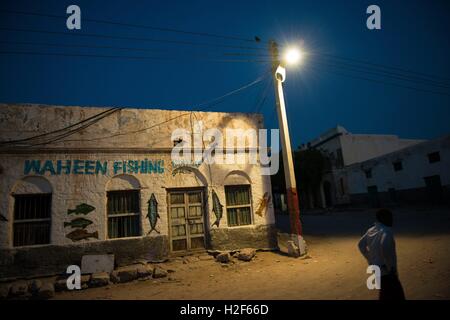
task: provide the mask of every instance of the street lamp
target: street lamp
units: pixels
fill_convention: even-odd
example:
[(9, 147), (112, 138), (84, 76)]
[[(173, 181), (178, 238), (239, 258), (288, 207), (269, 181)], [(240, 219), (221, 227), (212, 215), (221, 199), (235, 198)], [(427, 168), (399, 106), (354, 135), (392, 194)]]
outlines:
[(274, 78), (275, 93), (280, 132), (286, 188), (287, 196), (287, 202), (290, 220), (291, 237), (298, 249), (297, 255), (304, 255), (306, 252), (306, 244), (302, 235), (302, 227), (300, 219), (300, 214), (298, 196), (295, 176), (290, 138), (282, 84), (285, 80), (286, 74), (285, 64), (291, 65), (300, 63), (303, 56), (300, 50), (293, 48), (288, 49), (282, 60), (280, 60), (277, 43), (271, 40), (270, 45), (270, 51), (272, 59), (272, 70)]
[(303, 52), (299, 49), (295, 47), (292, 47), (287, 49), (283, 57), (284, 59), (282, 60), (286, 63), (285, 64), (293, 66), (300, 64), (301, 64), (304, 56)]

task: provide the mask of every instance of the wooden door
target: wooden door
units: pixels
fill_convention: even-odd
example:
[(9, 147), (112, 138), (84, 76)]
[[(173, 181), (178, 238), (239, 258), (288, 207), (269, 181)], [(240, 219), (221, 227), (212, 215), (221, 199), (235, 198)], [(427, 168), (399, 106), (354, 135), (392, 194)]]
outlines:
[(169, 201), (170, 240), (171, 252), (180, 252), (201, 249), (205, 249), (204, 204), (204, 195), (203, 190), (194, 189), (192, 190), (186, 189), (188, 190), (176, 191), (169, 191), (168, 197)]

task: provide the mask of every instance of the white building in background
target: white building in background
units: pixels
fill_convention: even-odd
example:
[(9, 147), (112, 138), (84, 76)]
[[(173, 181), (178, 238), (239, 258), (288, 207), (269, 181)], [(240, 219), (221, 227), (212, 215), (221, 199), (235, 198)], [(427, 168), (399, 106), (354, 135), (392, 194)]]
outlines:
[(396, 151), (423, 142), (424, 140), (401, 139), (395, 135), (354, 134), (350, 133), (343, 127), (338, 125), (322, 134), (303, 147), (303, 149), (312, 148), (320, 150), (330, 159), (331, 170), (325, 173), (320, 189), (316, 191), (310, 198), (310, 207), (329, 207), (339, 205), (346, 205), (350, 204), (349, 188), (346, 167), (358, 163)]
[(347, 192), (353, 205), (368, 204), (374, 207), (387, 206), (399, 203), (427, 203), (436, 204), (449, 203), (450, 197), (450, 134), (441, 138), (416, 144), (391, 153), (347, 166), (342, 170), (347, 180), (348, 188)]

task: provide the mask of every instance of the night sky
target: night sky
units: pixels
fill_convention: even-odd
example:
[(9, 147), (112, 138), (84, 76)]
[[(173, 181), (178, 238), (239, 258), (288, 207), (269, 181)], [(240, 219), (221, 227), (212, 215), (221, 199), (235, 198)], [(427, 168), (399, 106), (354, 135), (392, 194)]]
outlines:
[[(276, 39), (281, 45), (300, 44), (309, 54), (301, 67), (288, 69), (285, 91), (290, 128), (294, 146), (311, 139), (339, 123), (353, 133), (396, 134), (404, 138), (433, 138), (450, 133), (450, 89), (360, 73), (350, 73), (342, 68), (339, 72), (422, 89), (442, 92), (447, 95), (433, 94), (334, 74), (339, 70), (323, 61), (324, 57), (339, 56), (450, 78), (450, 1), (421, 1), (231, 1), (84, 1), (78, 0), (32, 1), (10, 0), (1, 2), (0, 9), (64, 15), (68, 5), (77, 4), (82, 10), (82, 31), (67, 31), (65, 19), (29, 16), (0, 13), (0, 27), (67, 32), (76, 34), (93, 33), (131, 37), (262, 48), (258, 50), (172, 44), (143, 41), (107, 39), (22, 32), (0, 30), (0, 41), (36, 42), (101, 46), (131, 47), (148, 50), (138, 52), (114, 49), (56, 47), (25, 44), (0, 43), (0, 51), (125, 56), (146, 56), (165, 57), (169, 60), (134, 60), (105, 58), (12, 54), (0, 53), (0, 102), (95, 106), (116, 106), (197, 110), (199, 103), (215, 98), (254, 80), (269, 68), (265, 57), (268, 39)], [(210, 109), (214, 111), (255, 111), (264, 93), (265, 81)], [(260, 37), (262, 42), (248, 42), (86, 22), (83, 18), (97, 19), (249, 38)], [(382, 15), (382, 30), (367, 30), (366, 25), (366, 8), (372, 4), (380, 5)], [(273, 89), (270, 85), (267, 98), (261, 108), (269, 128), (278, 127), (274, 111)], [(252, 54), (256, 52), (262, 56), (225, 56), (224, 53)], [(244, 62), (209, 61), (205, 59), (231, 60), (253, 60)]]

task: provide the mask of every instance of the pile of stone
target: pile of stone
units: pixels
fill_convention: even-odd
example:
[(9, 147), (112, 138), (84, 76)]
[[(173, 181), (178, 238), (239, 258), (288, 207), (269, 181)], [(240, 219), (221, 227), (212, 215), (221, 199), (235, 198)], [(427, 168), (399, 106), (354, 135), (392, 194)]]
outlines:
[[(118, 268), (110, 272), (102, 272), (91, 274), (82, 275), (80, 280), (81, 284), (81, 289), (100, 287), (107, 286), (111, 284), (128, 282), (136, 280), (141, 280), (158, 279), (167, 277), (170, 270), (165, 270), (159, 266), (155, 266), (151, 264), (137, 264)], [(51, 279), (42, 280), (20, 280), (10, 283), (0, 284), (0, 300), (5, 299), (12, 299), (16, 300), (27, 299), (49, 299), (54, 297), (55, 292), (68, 291), (67, 280), (68, 274)]]
[(248, 262), (252, 260), (256, 255), (256, 249), (250, 248), (245, 248), (243, 249), (231, 251), (210, 251), (209, 253), (215, 257), (216, 261), (224, 264), (233, 263), (235, 258), (239, 260)]
[[(113, 283), (113, 284), (130, 282), (136, 280), (147, 280), (167, 277), (168, 271), (158, 266), (154, 266), (150, 264), (138, 264), (134, 265), (124, 266), (116, 269), (109, 273), (105, 272), (95, 273), (91, 275), (83, 275), (81, 278), (81, 288), (83, 289), (107, 286)], [(59, 278), (54, 285), (57, 292), (67, 290), (66, 278)]]
[(18, 300), (31, 299), (43, 300), (52, 298), (55, 294), (55, 288), (53, 282), (49, 281), (43, 281), (36, 279), (30, 281), (20, 280), (12, 283), (8, 283), (0, 284), (0, 300), (7, 299), (14, 299)]

